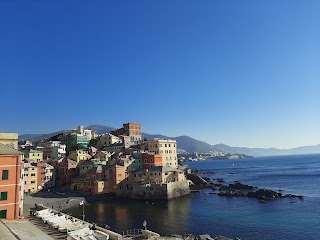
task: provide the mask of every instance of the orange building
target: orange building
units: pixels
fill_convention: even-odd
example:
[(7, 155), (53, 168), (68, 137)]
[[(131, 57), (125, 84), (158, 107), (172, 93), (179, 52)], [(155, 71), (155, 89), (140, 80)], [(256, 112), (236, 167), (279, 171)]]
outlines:
[(0, 144), (0, 218), (9, 219), (16, 219), (22, 216), (23, 208), (23, 189), (24, 189), (22, 177), (23, 175), (23, 154), (20, 152), (3, 144)]
[(142, 156), (142, 168), (145, 169), (149, 169), (154, 166), (163, 166), (162, 157), (162, 155), (161, 154), (147, 153), (143, 153)]

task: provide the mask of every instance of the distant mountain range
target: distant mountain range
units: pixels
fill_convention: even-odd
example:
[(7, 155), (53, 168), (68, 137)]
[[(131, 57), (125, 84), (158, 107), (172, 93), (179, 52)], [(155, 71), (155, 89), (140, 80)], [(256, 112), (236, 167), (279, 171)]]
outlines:
[[(257, 148), (237, 147), (233, 147), (223, 144), (219, 144), (211, 145), (205, 142), (198, 140), (192, 138), (188, 136), (170, 137), (158, 134), (153, 134), (143, 133), (142, 138), (152, 139), (155, 138), (159, 138), (176, 140), (178, 144), (178, 148), (186, 151), (190, 153), (194, 152), (203, 153), (207, 153), (211, 151), (218, 151), (218, 150), (233, 154), (235, 153), (244, 154), (252, 156), (267, 156), (286, 155), (303, 154), (320, 153), (320, 145), (310, 146), (305, 146), (289, 149), (265, 148)], [(46, 134), (26, 134), (19, 136), (19, 139), (35, 141), (38, 140), (47, 139), (60, 133), (67, 131), (68, 130), (62, 130), (57, 132)], [(102, 125), (91, 125), (86, 128), (95, 130), (97, 134), (101, 134), (108, 133), (116, 128)]]

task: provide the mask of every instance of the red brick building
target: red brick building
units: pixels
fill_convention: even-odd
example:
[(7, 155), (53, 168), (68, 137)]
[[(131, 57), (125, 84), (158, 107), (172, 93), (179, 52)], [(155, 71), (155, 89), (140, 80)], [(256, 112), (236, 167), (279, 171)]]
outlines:
[(113, 131), (111, 131), (111, 135), (112, 134), (119, 137), (119, 136), (124, 135), (129, 136), (132, 143), (133, 142), (137, 142), (141, 141), (141, 135), (142, 133), (141, 124), (135, 123), (125, 123), (122, 128), (117, 129)]

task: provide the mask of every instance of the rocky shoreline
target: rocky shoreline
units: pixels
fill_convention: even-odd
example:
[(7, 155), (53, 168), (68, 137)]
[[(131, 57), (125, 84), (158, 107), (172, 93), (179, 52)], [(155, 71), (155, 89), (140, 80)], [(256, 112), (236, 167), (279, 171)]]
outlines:
[[(223, 178), (213, 179), (219, 183), (215, 183), (206, 177), (200, 177), (197, 173), (192, 173), (187, 176), (189, 180), (190, 180), (195, 184), (190, 186), (191, 190), (198, 191), (204, 188), (208, 188), (214, 191), (220, 191), (215, 195), (226, 197), (241, 197), (256, 198), (260, 203), (264, 203), (270, 200), (280, 199), (287, 198), (297, 198), (303, 200), (305, 196), (299, 195), (289, 194), (285, 194), (281, 193), (281, 190), (275, 191), (268, 189), (259, 189), (258, 187), (249, 185), (243, 184), (238, 181), (234, 181), (234, 183), (226, 185), (221, 182), (225, 182)], [(216, 194), (213, 191), (212, 194)]]

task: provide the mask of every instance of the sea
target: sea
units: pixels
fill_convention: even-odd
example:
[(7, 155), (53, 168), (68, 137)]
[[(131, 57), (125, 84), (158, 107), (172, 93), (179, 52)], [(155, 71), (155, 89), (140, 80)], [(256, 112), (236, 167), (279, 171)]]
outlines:
[[(125, 230), (142, 229), (143, 220), (147, 220), (147, 228), (162, 235), (177, 234), (181, 235), (192, 234), (196, 236), (202, 234), (209, 234), (213, 236), (221, 235), (227, 237), (254, 240), (288, 239), (292, 240), (311, 239), (320, 240), (320, 154), (305, 155), (278, 156), (268, 157), (257, 157), (253, 159), (209, 159), (204, 161), (190, 162), (185, 162), (190, 168), (207, 172), (204, 176), (212, 179), (223, 178), (226, 184), (236, 181), (266, 189), (280, 190), (284, 193), (303, 195), (303, 200), (295, 198), (290, 199), (286, 198), (260, 203), (257, 199), (236, 197), (232, 198), (221, 197), (216, 195), (217, 191), (205, 189), (200, 192), (195, 192), (187, 196), (166, 201), (111, 199), (103, 199), (99, 202), (85, 205), (85, 219), (100, 224), (109, 225), (111, 229), (121, 233)], [(82, 213), (82, 206), (67, 210), (70, 214), (80, 217)]]

